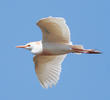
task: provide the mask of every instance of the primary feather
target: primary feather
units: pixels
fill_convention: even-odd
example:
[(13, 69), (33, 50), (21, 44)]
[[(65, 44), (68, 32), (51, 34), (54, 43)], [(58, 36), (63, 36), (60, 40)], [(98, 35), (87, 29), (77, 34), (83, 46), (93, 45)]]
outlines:
[(61, 65), (63, 61), (66, 56), (66, 53), (65, 55), (55, 56), (36, 56), (34, 57), (35, 69), (36, 72), (39, 80), (41, 84), (44, 88), (52, 87), (52, 85), (56, 85), (56, 84), (59, 79), (60, 74), (61, 70)]
[(42, 30), (43, 36), (43, 40), (41, 41), (45, 42), (49, 42), (62, 43), (69, 43), (70, 41), (70, 31), (67, 25), (65, 20), (63, 19), (65, 18), (55, 17), (46, 17), (48, 18), (44, 18), (38, 21), (37, 24), (40, 28)]

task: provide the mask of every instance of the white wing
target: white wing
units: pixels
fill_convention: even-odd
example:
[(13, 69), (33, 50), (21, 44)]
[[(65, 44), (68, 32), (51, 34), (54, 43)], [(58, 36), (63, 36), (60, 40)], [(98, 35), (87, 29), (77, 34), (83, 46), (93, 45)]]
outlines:
[(63, 43), (69, 43), (70, 41), (70, 32), (68, 27), (64, 19), (65, 18), (55, 17), (46, 17), (48, 18), (44, 18), (38, 21), (37, 24), (39, 26), (43, 33), (43, 42), (48, 42)]
[(56, 85), (56, 84), (59, 79), (60, 74), (61, 70), (61, 64), (66, 56), (67, 55), (62, 55), (58, 56), (34, 56), (33, 61), (34, 59), (35, 66), (35, 70), (37, 74), (39, 80), (41, 84), (44, 88), (52, 87), (52, 85)]

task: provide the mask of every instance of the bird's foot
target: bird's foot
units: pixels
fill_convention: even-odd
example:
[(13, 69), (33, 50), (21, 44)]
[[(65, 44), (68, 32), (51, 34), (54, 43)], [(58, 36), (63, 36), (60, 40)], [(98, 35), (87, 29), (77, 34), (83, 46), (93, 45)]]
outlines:
[(101, 54), (101, 52), (93, 49), (87, 49), (89, 50), (84, 50), (84, 53), (89, 54)]
[(79, 53), (92, 54), (101, 54), (101, 52), (93, 49), (74, 49), (74, 53)]

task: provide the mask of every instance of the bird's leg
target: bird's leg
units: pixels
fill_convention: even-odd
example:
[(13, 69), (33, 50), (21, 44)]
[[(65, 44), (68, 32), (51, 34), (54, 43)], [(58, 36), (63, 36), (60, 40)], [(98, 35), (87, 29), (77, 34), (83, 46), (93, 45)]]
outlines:
[(80, 49), (72, 48), (75, 54), (76, 53), (80, 53), (91, 54), (101, 54), (101, 52), (93, 49)]

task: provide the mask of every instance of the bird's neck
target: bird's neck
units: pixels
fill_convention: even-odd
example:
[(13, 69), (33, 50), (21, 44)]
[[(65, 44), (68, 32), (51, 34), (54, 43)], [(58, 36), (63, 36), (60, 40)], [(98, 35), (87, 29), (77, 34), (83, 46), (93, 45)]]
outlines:
[(36, 43), (31, 50), (31, 53), (35, 55), (37, 55), (41, 53), (42, 53), (43, 49), (42, 47), (42, 43), (40, 42), (36, 42)]

